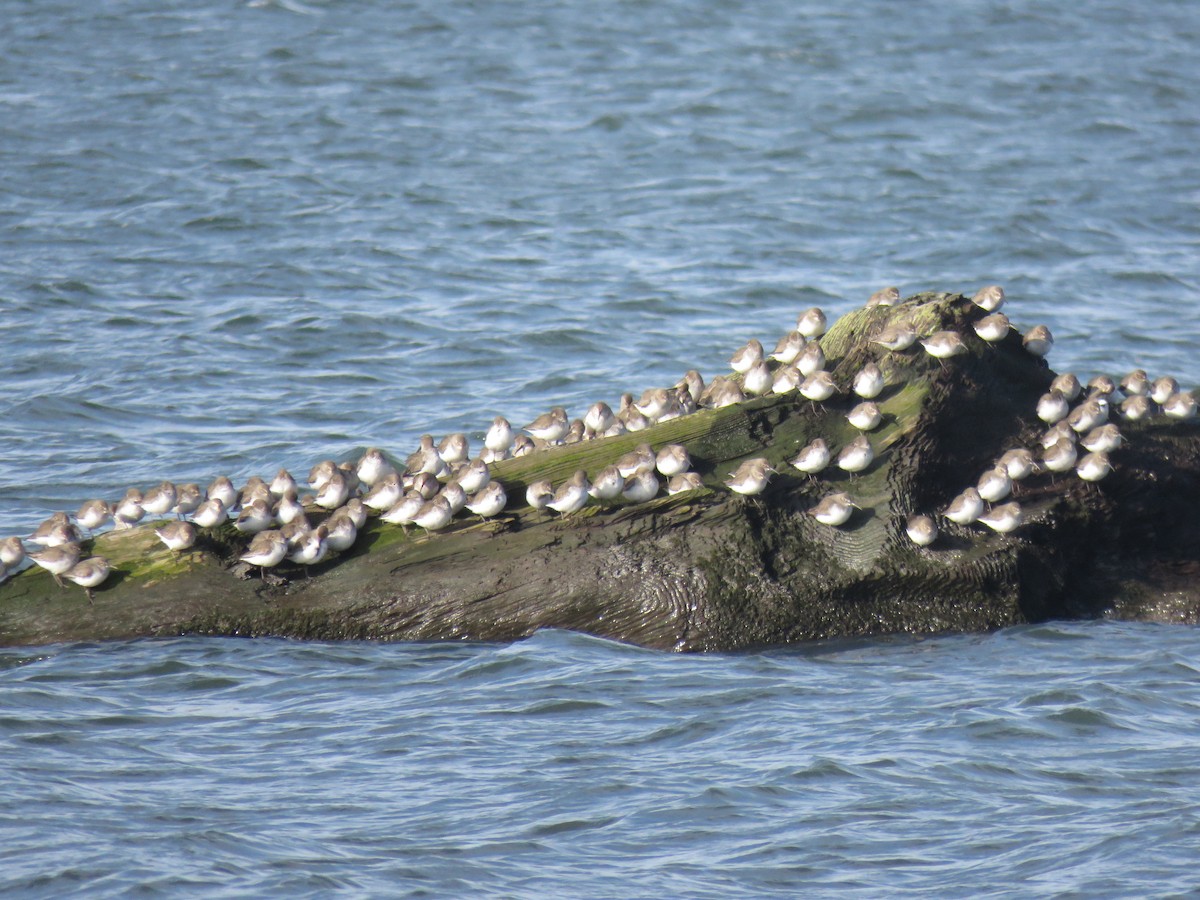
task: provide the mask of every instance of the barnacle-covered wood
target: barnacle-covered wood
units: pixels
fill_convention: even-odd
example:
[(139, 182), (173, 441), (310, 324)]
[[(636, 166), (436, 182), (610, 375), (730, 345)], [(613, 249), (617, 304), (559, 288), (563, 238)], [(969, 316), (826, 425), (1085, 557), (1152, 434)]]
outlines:
[[(1110, 617), (1183, 622), (1200, 619), (1199, 427), (1174, 420), (1122, 425), (1128, 444), (1114, 454), (1115, 472), (1093, 487), (1073, 476), (1032, 476), (1018, 490), (1029, 522), (1010, 535), (946, 523), (933, 546), (918, 550), (903, 533), (910, 513), (935, 513), (1010, 447), (1033, 446), (1042, 428), (1033, 411), (1054, 373), (1024, 350), (1017, 332), (996, 346), (977, 340), (969, 325), (984, 314), (959, 294), (921, 294), (897, 306), (857, 310), (841, 318), (822, 340), (830, 369), (844, 390), (865, 361), (878, 360), (889, 382), (879, 400), (885, 421), (871, 436), (877, 460), (854, 479), (833, 467), (812, 480), (786, 465), (802, 445), (820, 435), (837, 451), (856, 435), (844, 416), (856, 399), (846, 395), (815, 405), (794, 393), (696, 413), (644, 431), (530, 454), (492, 467), (512, 501), (503, 520), (485, 523), (463, 517), (431, 537), (372, 520), (351, 551), (304, 571), (282, 566), (282, 584), (266, 583), (233, 564), (246, 541), (228, 526), (202, 535), (194, 551), (177, 558), (157, 542), (152, 524), (99, 536), (91, 552), (107, 556), (115, 569), (90, 606), (78, 588), (61, 589), (41, 570), (27, 570), (0, 587), (0, 642), (10, 645), (184, 634), (397, 640), (510, 640), (553, 626), (663, 649), (728, 650), (852, 635), (978, 631), (1055, 617)], [(590, 476), (641, 442), (686, 444), (706, 489), (637, 505), (591, 506), (565, 520), (524, 506), (524, 486), (541, 477), (560, 482), (582, 467)], [(970, 353), (941, 363), (919, 348), (889, 354), (869, 339), (902, 316), (924, 333), (950, 328), (966, 335)], [(780, 470), (760, 497), (746, 500), (722, 487), (723, 479), (739, 462), (764, 455)], [(820, 525), (806, 511), (832, 490), (848, 490), (861, 508), (842, 529)]]

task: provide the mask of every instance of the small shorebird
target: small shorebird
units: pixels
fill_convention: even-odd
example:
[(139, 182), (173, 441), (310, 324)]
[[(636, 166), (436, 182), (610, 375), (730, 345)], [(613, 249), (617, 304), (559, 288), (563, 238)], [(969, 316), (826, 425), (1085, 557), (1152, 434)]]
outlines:
[(196, 528), (193, 523), (185, 521), (173, 521), (155, 528), (155, 532), (160, 541), (177, 557), (182, 551), (190, 548), (194, 545), (196, 538)]
[(544, 479), (528, 484), (526, 492), (526, 500), (529, 506), (538, 512), (545, 509), (554, 496), (554, 489), (550, 479)]
[(142, 509), (147, 514), (154, 516), (162, 516), (171, 511), (177, 501), (177, 492), (174, 484), (168, 481), (164, 481), (145, 493), (141, 502)]
[(206, 490), (206, 498), (210, 500), (217, 499), (221, 501), (223, 506), (228, 510), (235, 505), (238, 495), (232, 481), (226, 476), (217, 476), (209, 485)]
[(861, 431), (871, 431), (878, 427), (882, 421), (882, 414), (877, 405), (872, 401), (863, 401), (855, 406), (846, 416), (848, 422), (855, 428)]
[(796, 329), (805, 337), (809, 339), (819, 338), (825, 333), (827, 326), (827, 318), (824, 312), (818, 307), (812, 307), (801, 314), (798, 319)]
[[(379, 480), (396, 471), (394, 466), (389, 462), (384, 454), (380, 449), (372, 447), (367, 449), (359, 460), (356, 467), (356, 473), (361, 483), (368, 488), (373, 487)], [(281, 497), (283, 492), (276, 489), (281, 486), (285, 491), (289, 486), (286, 480), (291, 478), (285, 470), (281, 470), (271, 485), (271, 493)]]
[(1039, 419), (1048, 425), (1052, 425), (1066, 418), (1071, 413), (1070, 405), (1066, 397), (1057, 391), (1053, 389), (1039, 397), (1036, 409), (1036, 413)]
[(1004, 302), (1005, 295), (1002, 287), (998, 285), (989, 285), (979, 290), (971, 299), (974, 304), (987, 312), (992, 313), (998, 310)]
[(469, 495), (477, 493), (491, 482), (491, 474), (487, 464), (477, 458), (469, 463), (456, 475), (455, 479)]
[(870, 342), (879, 345), (892, 352), (898, 352), (906, 350), (912, 346), (917, 340), (917, 334), (911, 326), (905, 323), (897, 323), (887, 327)]
[(994, 313), (983, 318), (974, 323), (974, 330), (981, 339), (989, 343), (993, 343), (1003, 340), (1008, 334), (1011, 329), (1011, 324), (1007, 316), (1002, 313)]
[(751, 368), (764, 361), (764, 350), (761, 342), (756, 339), (751, 339), (731, 357), (730, 364), (734, 372), (745, 375)]
[(826, 360), (823, 349), (817, 340), (813, 340), (805, 348), (794, 363), (796, 367), (802, 376), (808, 377), (825, 368)]
[(1014, 530), (1023, 523), (1023, 515), (1020, 505), (1014, 501), (995, 507), (985, 514), (979, 516), (978, 521), (995, 531), (1002, 533), (1007, 533)]
[(813, 402), (822, 402), (835, 394), (837, 389), (831, 374), (824, 370), (819, 370), (807, 376), (798, 388), (801, 395)]
[(685, 447), (679, 444), (668, 444), (659, 450), (656, 456), (656, 467), (660, 473), (668, 478), (688, 470), (691, 465), (690, 457)]
[(800, 471), (811, 476), (816, 474), (825, 469), (829, 463), (831, 458), (830, 450), (825, 440), (821, 438), (816, 438), (803, 448), (796, 457), (791, 460), (790, 464)]
[(480, 490), (469, 497), (465, 507), (468, 511), (483, 518), (491, 518), (502, 512), (507, 504), (507, 495), (501, 483), (496, 481), (491, 481)]
[(790, 365), (795, 362), (806, 347), (807, 342), (804, 336), (798, 331), (792, 331), (782, 337), (769, 357), (783, 365)]
[(874, 292), (868, 299), (866, 305), (867, 308), (879, 306), (893, 306), (900, 302), (901, 294), (899, 288), (895, 286), (891, 286)]
[(78, 544), (70, 543), (26, 554), (28, 558), (42, 568), (51, 573), (59, 587), (64, 586), (60, 576), (68, 571), (80, 560), (81, 550)]
[(752, 396), (761, 396), (770, 391), (774, 382), (774, 376), (765, 361), (760, 361), (745, 373), (743, 377), (743, 391)]
[(919, 547), (926, 547), (933, 543), (938, 535), (938, 529), (933, 519), (926, 515), (914, 515), (909, 518), (906, 524), (906, 533), (911, 541)]
[(942, 514), (946, 518), (958, 524), (968, 524), (977, 520), (984, 508), (984, 503), (977, 489), (973, 487), (969, 487), (953, 499)]
[(212, 498), (203, 502), (192, 515), (192, 522), (200, 527), (206, 528), (218, 526), (227, 520), (228, 514), (224, 504), (219, 498)]
[(836, 492), (825, 497), (813, 508), (808, 511), (817, 521), (823, 524), (836, 527), (843, 525), (850, 517), (854, 509), (858, 508), (846, 492)]
[(457, 432), (445, 436), (437, 445), (437, 452), (448, 465), (453, 466), (458, 463), (464, 462), (470, 458), (470, 447), (469, 440), (463, 432)]
[(1061, 394), (1070, 402), (1074, 402), (1079, 396), (1082, 391), (1082, 385), (1076, 375), (1070, 372), (1066, 372), (1056, 376), (1051, 383), (1050, 388), (1051, 391), (1057, 391)]
[(545, 505), (564, 516), (569, 515), (583, 508), (587, 504), (589, 484), (585, 470), (576, 470), (573, 476), (555, 491), (553, 499)]
[(1037, 325), (1030, 329), (1023, 337), (1023, 344), (1026, 350), (1035, 356), (1042, 357), (1046, 356), (1052, 347), (1054, 342), (1053, 336), (1048, 327), (1044, 325)]
[(589, 494), (595, 499), (602, 501), (608, 501), (613, 500), (620, 496), (625, 486), (625, 479), (616, 465), (609, 465), (599, 472), (590, 485)]
[(1119, 388), (1126, 396), (1148, 396), (1151, 388), (1150, 380), (1145, 369), (1135, 369), (1124, 377), (1119, 384)]
[(944, 360), (968, 352), (966, 345), (958, 333), (951, 331), (939, 331), (922, 340), (921, 344), (928, 354), (940, 360)]
[(622, 493), (623, 498), (634, 503), (646, 502), (656, 497), (661, 486), (657, 474), (652, 469), (637, 473), (625, 481)]
[(649, 444), (640, 444), (635, 449), (624, 454), (617, 459), (614, 464), (622, 476), (627, 479), (638, 473), (655, 469), (657, 464), (657, 456)]
[(669, 479), (667, 486), (667, 493), (670, 496), (680, 493), (703, 488), (703, 483), (698, 474), (694, 472), (689, 471), (677, 474)]
[(762, 493), (775, 470), (771, 467), (767, 459), (759, 457), (747, 460), (742, 463), (726, 478), (725, 483), (729, 489), (744, 496), (752, 496)]
[(341, 553), (351, 548), (357, 539), (358, 527), (349, 513), (343, 507), (337, 510), (323, 523), (327, 530), (325, 541), (328, 552)]
[(93, 589), (105, 581), (110, 573), (110, 567), (108, 561), (102, 557), (93, 557), (79, 561), (64, 573), (65, 577), (83, 588), (89, 604), (94, 602)]
[(536, 418), (521, 429), (527, 432), (534, 438), (547, 444), (554, 445), (558, 444), (567, 433), (569, 429), (569, 420), (565, 408), (560, 406), (555, 406), (548, 412)]
[(410, 491), (393, 506), (381, 516), (382, 521), (403, 526), (414, 523), (417, 515), (427, 501), (419, 492)]
[(1076, 468), (1077, 475), (1085, 481), (1094, 482), (1101, 480), (1111, 472), (1112, 468), (1107, 453), (1103, 451), (1087, 453), (1079, 462)]
[(853, 392), (860, 397), (868, 400), (876, 398), (881, 392), (885, 384), (883, 375), (878, 365), (873, 362), (868, 362), (855, 376), (852, 387)]
[(1005, 466), (997, 465), (991, 470), (983, 474), (978, 481), (976, 489), (983, 500), (992, 503), (1002, 499), (1010, 494), (1012, 487), (1012, 481)]
[(173, 510), (180, 518), (191, 514), (200, 506), (204, 498), (199, 485), (195, 483), (186, 483), (177, 486), (177, 499)]
[(502, 416), (496, 416), (486, 434), (484, 440), (485, 447), (495, 454), (507, 454), (513, 445), (514, 431), (508, 420)]
[(446, 498), (440, 494), (422, 505), (414, 519), (414, 523), (424, 529), (427, 533), (441, 529), (447, 526), (453, 517), (453, 512), (450, 504)]
[(836, 463), (839, 468), (853, 475), (866, 469), (870, 466), (874, 459), (875, 454), (869, 440), (865, 434), (861, 434), (849, 444), (844, 447), (837, 457)]

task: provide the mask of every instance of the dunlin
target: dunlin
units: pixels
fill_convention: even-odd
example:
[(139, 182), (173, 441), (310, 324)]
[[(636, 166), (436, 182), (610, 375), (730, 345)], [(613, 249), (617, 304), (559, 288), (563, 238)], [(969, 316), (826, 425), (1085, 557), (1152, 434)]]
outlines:
[(747, 496), (752, 496), (762, 493), (775, 470), (771, 467), (767, 459), (761, 457), (747, 460), (740, 464), (738, 468), (728, 476), (725, 482), (726, 486), (736, 493)]
[(973, 327), (977, 335), (986, 342), (993, 343), (1003, 340), (1008, 334), (1011, 329), (1011, 324), (1007, 316), (1002, 313), (994, 313), (975, 322)]
[(84, 588), (88, 603), (94, 603), (93, 590), (107, 579), (110, 572), (110, 567), (108, 561), (102, 557), (92, 557), (76, 563), (64, 573), (65, 577)]
[(657, 422), (670, 408), (673, 394), (664, 388), (652, 388), (645, 391), (640, 399), (634, 403), (635, 408), (651, 422)]
[(195, 543), (197, 531), (194, 524), (186, 521), (176, 521), (167, 523), (155, 528), (155, 532), (160, 541), (173, 553), (177, 555), (184, 550), (191, 548)]
[(325, 485), (318, 492), (315, 499), (316, 504), (326, 509), (332, 510), (344, 504), (350, 495), (350, 488), (344, 474), (339, 471), (333, 474)]
[(705, 389), (704, 379), (698, 371), (690, 368), (676, 385), (677, 388), (685, 385), (694, 404), (698, 404)]
[[(297, 491), (298, 485), (295, 479), (286, 468), (280, 468), (268, 486), (269, 492), (274, 499), (282, 498), (288, 490)], [(369, 453), (377, 453), (382, 457), (378, 450), (368, 450), (362, 461), (367, 461)], [(360, 468), (364, 467), (360, 461)]]
[(765, 354), (761, 342), (756, 339), (751, 339), (730, 358), (730, 364), (734, 372), (744, 374), (756, 365), (763, 362)]
[(282, 524), (288, 524), (304, 514), (303, 506), (299, 501), (295, 488), (286, 491), (273, 507), (274, 517)]
[(470, 458), (470, 446), (468, 437), (462, 431), (446, 435), (437, 445), (437, 452), (447, 464), (453, 466), (458, 463), (464, 462)]
[(1093, 452), (1110, 452), (1119, 448), (1124, 441), (1118, 427), (1114, 424), (1110, 423), (1092, 429), (1078, 441), (1087, 450)]
[(569, 419), (564, 407), (557, 406), (524, 426), (523, 430), (527, 432), (534, 438), (547, 444), (554, 445), (560, 442), (569, 429)]
[(113, 521), (113, 508), (104, 500), (89, 500), (76, 511), (76, 522), (91, 532)]
[(507, 504), (507, 495), (502, 484), (497, 481), (492, 481), (468, 498), (465, 508), (474, 514), (484, 518), (491, 518), (502, 512)]
[(162, 516), (171, 511), (176, 502), (177, 494), (174, 484), (168, 481), (164, 481), (145, 493), (141, 502), (142, 508), (146, 514), (154, 516)]
[[(356, 469), (356, 473), (361, 483), (369, 488), (374, 486), (379, 480), (396, 471), (395, 467), (391, 464), (380, 449), (372, 447), (367, 449), (359, 460)], [(278, 496), (282, 496), (282, 492), (277, 491), (276, 481), (281, 481), (281, 476), (286, 475), (286, 470), (281, 470), (280, 475), (275, 476), (277, 480), (272, 482), (271, 491)], [(286, 489), (286, 481), (282, 481), (282, 486)]]
[(136, 488), (129, 488), (121, 499), (113, 507), (113, 521), (117, 529), (126, 529), (130, 528), (144, 517), (144, 511), (141, 504), (142, 492)]
[(913, 515), (906, 522), (906, 532), (910, 540), (919, 547), (925, 547), (931, 545), (936, 539), (938, 535), (938, 529), (933, 519), (926, 515)]
[(40, 537), (31, 538), (39, 543), (44, 547), (55, 547), (71, 543), (81, 543), (82, 535), (77, 526), (69, 522), (51, 525), (48, 529), (39, 529)]
[(237, 492), (231, 480), (225, 476), (217, 476), (208, 486), (206, 490), (206, 499), (218, 499), (227, 510), (235, 504), (237, 499)]
[(543, 510), (554, 497), (554, 489), (550, 479), (543, 479), (529, 484), (526, 491), (526, 502), (535, 510)]
[(415, 491), (410, 491), (393, 506), (381, 516), (382, 521), (403, 526), (414, 523), (416, 517), (426, 502), (425, 498), (419, 493)]
[(1171, 394), (1162, 405), (1164, 415), (1176, 419), (1190, 419), (1196, 416), (1197, 408), (1196, 400), (1191, 392), (1181, 392)]
[(877, 364), (869, 361), (855, 376), (852, 388), (853, 392), (860, 397), (868, 400), (876, 398), (881, 392), (885, 384), (882, 372)]
[(657, 464), (657, 455), (648, 444), (640, 444), (635, 449), (624, 454), (620, 457), (614, 463), (622, 476), (627, 479), (640, 472), (653, 470)]
[(825, 368), (826, 360), (821, 344), (814, 339), (805, 348), (795, 362), (795, 366), (803, 376), (807, 377)]
[(487, 486), (491, 479), (490, 470), (486, 463), (477, 459), (469, 463), (456, 475), (455, 479), (469, 495), (477, 493)]
[(282, 532), (278, 530), (267, 530), (256, 534), (249, 544), (246, 552), (239, 557), (241, 561), (260, 567), (260, 573), (265, 573), (265, 569), (278, 565), (284, 558), (288, 551), (288, 544)]
[(583, 420), (586, 427), (598, 436), (602, 435), (615, 424), (616, 418), (610, 406), (606, 402), (600, 401), (593, 404), (588, 410)]
[(587, 504), (589, 484), (585, 470), (577, 470), (571, 478), (558, 487), (552, 500), (546, 506), (564, 516), (569, 515), (583, 508)]
[(844, 471), (853, 474), (863, 471), (869, 467), (874, 459), (874, 451), (866, 435), (860, 434), (838, 454), (836, 462), (837, 466)]
[(1023, 345), (1028, 352), (1039, 357), (1043, 357), (1047, 355), (1052, 347), (1054, 342), (1053, 336), (1048, 327), (1044, 325), (1037, 325), (1030, 329), (1023, 337)]
[(984, 508), (984, 503), (977, 489), (973, 487), (969, 487), (953, 499), (942, 514), (947, 519), (958, 524), (969, 524), (977, 520)]
[(608, 501), (613, 500), (620, 496), (625, 486), (625, 479), (616, 465), (609, 465), (599, 472), (593, 480), (589, 489), (589, 494), (595, 499), (602, 501)]
[(1122, 418), (1128, 421), (1138, 421), (1151, 414), (1153, 407), (1153, 402), (1149, 396), (1135, 394), (1128, 397), (1120, 404), (1119, 411)]
[(687, 471), (691, 465), (690, 457), (685, 447), (679, 444), (668, 444), (660, 449), (656, 455), (656, 467), (660, 473), (669, 478), (674, 475)]
[(357, 528), (361, 529), (366, 522), (367, 514), (364, 506), (359, 498), (352, 497), (337, 511), (345, 514), (352, 520)]
[(743, 375), (743, 391), (750, 396), (761, 396), (770, 391), (774, 382), (774, 375), (764, 360), (752, 367)]
[(1078, 451), (1074, 441), (1064, 437), (1050, 447), (1044, 450), (1042, 460), (1042, 466), (1047, 470), (1055, 473), (1068, 471), (1074, 466), (1078, 458)]
[(1162, 376), (1152, 382), (1150, 393), (1151, 399), (1160, 406), (1166, 403), (1168, 398), (1179, 390), (1179, 385), (1176, 379), (1170, 376)]
[(968, 349), (962, 338), (958, 333), (951, 331), (939, 331), (922, 340), (921, 344), (929, 355), (941, 360), (967, 353)]
[[(307, 481), (311, 488), (318, 491), (322, 489), (328, 481), (337, 471), (337, 464), (331, 459), (325, 459), (315, 464), (310, 470)], [(423, 446), (427, 443), (432, 450), (432, 435), (425, 435), (422, 439)], [(227, 507), (233, 506), (232, 501), (226, 503)], [(208, 496), (212, 497), (212, 488), (210, 487)]]
[(667, 484), (667, 492), (670, 497), (676, 494), (703, 488), (703, 483), (699, 475), (694, 472), (689, 471), (677, 474), (671, 477)]
[(657, 475), (654, 470), (647, 470), (636, 474), (626, 479), (622, 493), (623, 498), (634, 503), (646, 502), (656, 497), (661, 486)]
[(900, 302), (901, 296), (899, 288), (895, 286), (891, 286), (874, 292), (868, 299), (866, 306), (868, 308), (879, 306), (893, 306)]
[(488, 430), (484, 439), (485, 448), (497, 454), (505, 454), (512, 448), (514, 437), (514, 431), (508, 420), (502, 416), (496, 416)]
[(795, 365), (783, 365), (775, 372), (771, 387), (771, 392), (778, 395), (790, 393), (798, 389), (804, 377)]
[(260, 499), (256, 499), (242, 508), (235, 522), (235, 528), (244, 533), (257, 534), (270, 528), (274, 520), (272, 510), (266, 502)]
[(452, 515), (455, 515), (464, 508), (468, 498), (461, 485), (455, 482), (448, 482), (441, 490), (438, 496), (445, 500), (449, 507)]
[(801, 314), (798, 319), (796, 329), (805, 337), (809, 339), (819, 338), (825, 333), (827, 326), (827, 318), (824, 312), (818, 307), (812, 307)]
[(227, 519), (228, 514), (224, 504), (219, 498), (212, 498), (203, 502), (192, 515), (192, 522), (202, 528), (214, 527), (224, 523)]
[(64, 586), (60, 576), (69, 570), (80, 560), (81, 550), (78, 544), (69, 543), (26, 554), (29, 559), (42, 568), (50, 572), (59, 586)]
[(203, 494), (198, 484), (194, 483), (185, 483), (177, 486), (177, 497), (174, 512), (181, 517), (189, 515), (198, 509), (204, 498)]
[(1087, 384), (1087, 388), (1090, 396), (1099, 394), (1107, 398), (1112, 396), (1117, 391), (1117, 384), (1113, 378), (1106, 374), (1100, 374), (1092, 378)]
[(723, 381), (715, 387), (711, 399), (712, 408), (717, 409), (723, 408), (743, 402), (746, 398), (739, 384), (731, 381)]
[(804, 336), (798, 331), (792, 331), (780, 339), (770, 357), (783, 365), (789, 365), (795, 362), (806, 347), (807, 342)]
[(323, 560), (329, 548), (327, 542), (328, 528), (323, 524), (308, 532), (302, 539), (298, 545), (288, 556), (289, 560), (304, 567), (307, 575), (308, 567), (315, 565)]
[(349, 514), (345, 513), (343, 508), (334, 512), (325, 523), (326, 531), (325, 543), (328, 552), (341, 553), (351, 548), (357, 539), (358, 527)]
[(831, 374), (823, 369), (813, 373), (805, 378), (798, 389), (801, 395), (813, 402), (822, 402), (833, 396), (837, 390), (836, 385)]
[(388, 524), (398, 524), (398, 526), (408, 526), (413, 523), (426, 502), (425, 498), (415, 491), (409, 491), (389, 510), (379, 517)]
[(972, 298), (973, 303), (985, 311), (991, 313), (995, 312), (1002, 306), (1005, 296), (1003, 288), (998, 285), (989, 285), (979, 290)]
[(882, 421), (882, 414), (875, 402), (867, 400), (857, 404), (846, 416), (849, 423), (855, 428), (861, 431), (871, 431), (878, 427)]
[(1104, 423), (1108, 420), (1108, 403), (1102, 396), (1096, 396), (1084, 401), (1072, 411), (1065, 420), (1076, 433), (1085, 433)]
[(814, 507), (809, 510), (809, 514), (822, 524), (837, 527), (847, 523), (854, 509), (858, 508), (846, 492), (836, 492), (825, 497)]
[(1005, 466), (998, 465), (982, 475), (977, 484), (976, 488), (981, 498), (989, 503), (993, 503), (1009, 495), (1012, 488), (1012, 481)]
[(1082, 385), (1075, 373), (1067, 372), (1056, 376), (1051, 383), (1050, 390), (1060, 392), (1069, 402), (1073, 402), (1078, 398), (1082, 391)]
[(1112, 470), (1109, 458), (1106, 452), (1101, 451), (1088, 453), (1080, 459), (1076, 468), (1076, 472), (1081, 479), (1091, 482), (1099, 481), (1109, 474)]
[(999, 458), (997, 465), (1004, 467), (1013, 482), (1022, 481), (1034, 472), (1036, 465), (1033, 455), (1030, 450), (1023, 448), (1016, 448), (1006, 452)]
[(1066, 398), (1056, 390), (1051, 390), (1039, 398), (1036, 409), (1036, 413), (1039, 419), (1047, 424), (1052, 425), (1066, 418), (1071, 412), (1070, 405)]
[(796, 469), (809, 475), (814, 475), (825, 469), (829, 463), (831, 458), (830, 450), (825, 440), (821, 438), (816, 438), (803, 448), (796, 457), (791, 460), (790, 464)]
[(520, 458), (533, 452), (536, 447), (533, 439), (527, 435), (519, 434), (515, 437), (511, 452), (512, 458)]
[(1023, 523), (1023, 513), (1019, 504), (1015, 502), (1010, 502), (993, 508), (985, 514), (979, 516), (978, 521), (995, 531), (1001, 533), (1007, 533), (1013, 531)]
[(453, 518), (453, 512), (449, 503), (443, 495), (438, 496), (422, 505), (414, 519), (414, 523), (424, 529), (427, 533), (439, 530), (447, 526)]
[(897, 352), (907, 350), (917, 341), (917, 334), (911, 326), (905, 323), (897, 323), (887, 327), (872, 339), (871, 343), (879, 345), (890, 351)]
[(622, 423), (628, 432), (635, 432), (643, 430), (651, 426), (652, 422), (642, 413), (638, 409), (631, 394), (623, 394), (620, 400), (619, 408), (616, 414), (618, 421)]
[(1149, 395), (1151, 388), (1150, 380), (1145, 369), (1135, 369), (1129, 373), (1121, 380), (1119, 388), (1126, 396), (1145, 396)]
[(0, 563), (11, 568), (19, 564), (24, 560), (26, 553), (22, 540), (17, 535), (0, 540)]
[(378, 513), (388, 510), (400, 500), (404, 493), (399, 473), (393, 472), (379, 479), (362, 498), (363, 505)]

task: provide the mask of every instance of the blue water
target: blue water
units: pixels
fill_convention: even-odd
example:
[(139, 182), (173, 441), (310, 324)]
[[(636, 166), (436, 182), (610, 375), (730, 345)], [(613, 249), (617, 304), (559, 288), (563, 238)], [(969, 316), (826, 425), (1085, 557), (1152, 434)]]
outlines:
[[(967, 291), (999, 281), (1017, 325), (1050, 324), (1056, 369), (1120, 374), (1136, 366), (1198, 382), (1200, 241), (1198, 4), (1039, 3), (551, 2), (10, 2), (0, 5), (0, 534), (26, 532), (48, 512), (155, 483), (295, 470), (375, 444), (402, 453), (424, 432), (479, 431), (498, 413), (517, 419), (667, 382), (694, 365), (710, 376), (747, 337), (772, 341), (810, 304), (840, 315), (881, 287)], [(0, 692), (0, 891), (12, 893), (394, 893), (606, 896), (763, 894), (813, 888), (838, 894), (1163, 894), (1187, 889), (1196, 840), (1196, 655), (1190, 629), (1091, 623), (922, 642), (882, 641), (729, 657), (678, 658), (556, 633), (511, 646), (371, 646), (185, 640), (6, 652)]]

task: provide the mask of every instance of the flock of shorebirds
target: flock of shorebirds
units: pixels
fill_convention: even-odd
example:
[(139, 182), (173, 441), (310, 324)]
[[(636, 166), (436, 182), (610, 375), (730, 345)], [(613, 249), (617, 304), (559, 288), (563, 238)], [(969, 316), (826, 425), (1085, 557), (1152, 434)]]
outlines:
[[(605, 402), (595, 402), (581, 419), (573, 419), (559, 406), (519, 429), (498, 415), (486, 432), (480, 453), (472, 459), (470, 438), (461, 432), (437, 441), (427, 434), (399, 469), (374, 447), (352, 462), (320, 461), (307, 475), (312, 494), (301, 497), (298, 482), (283, 468), (270, 482), (252, 476), (240, 490), (224, 475), (207, 485), (162, 483), (146, 491), (131, 487), (119, 501), (89, 500), (73, 516), (56, 512), (29, 536), (0, 539), (0, 582), (26, 558), (51, 573), (61, 587), (63, 577), (83, 587), (89, 600), (111, 571), (104, 557), (83, 557), (84, 536), (106, 527), (129, 529), (146, 517), (177, 516), (154, 528), (159, 540), (176, 555), (191, 549), (200, 531), (228, 522), (251, 538), (239, 560), (265, 573), (286, 560), (305, 568), (352, 547), (369, 514), (400, 526), (416, 525), (428, 532), (440, 531), (463, 509), (488, 520), (510, 505), (504, 486), (491, 478), (491, 464), (548, 447), (635, 432), (703, 408), (721, 408), (759, 396), (797, 392), (814, 404), (850, 394), (858, 401), (845, 417), (859, 435), (836, 453), (823, 438), (811, 441), (788, 464), (810, 479), (832, 465), (852, 476), (869, 468), (877, 457), (869, 436), (884, 420), (876, 400), (887, 385), (877, 362), (866, 363), (843, 388), (826, 369), (820, 340), (827, 328), (826, 314), (814, 307), (801, 314), (796, 325), (768, 355), (759, 340), (751, 340), (731, 357), (732, 376), (718, 376), (708, 383), (693, 369), (672, 387), (647, 389), (638, 400), (626, 393), (615, 411)], [(1008, 499), (1017, 483), (1036, 473), (1075, 473), (1087, 483), (1102, 480), (1112, 469), (1110, 455), (1123, 441), (1111, 414), (1130, 422), (1158, 414), (1182, 420), (1196, 416), (1196, 400), (1171, 377), (1152, 379), (1140, 368), (1118, 382), (1104, 374), (1083, 385), (1073, 374), (1058, 375), (1037, 405), (1036, 414), (1047, 427), (1037, 448), (1011, 447), (938, 514), (958, 526), (978, 522), (1002, 534), (1017, 529), (1024, 520), (1020, 504)], [(583, 469), (558, 486), (545, 479), (528, 485), (524, 498), (529, 507), (568, 516), (592, 502), (639, 502), (704, 487), (684, 445), (643, 443), (590, 478)], [(971, 335), (945, 331), (920, 336), (911, 324), (891, 324), (870, 341), (884, 354), (924, 351), (941, 362), (968, 352)], [(976, 338), (991, 345), (1006, 339), (1014, 329), (1001, 308), (1004, 289), (988, 285), (971, 298), (981, 313), (971, 325)], [(743, 461), (723, 482), (732, 492), (750, 497), (763, 493), (776, 470), (765, 457)], [(848, 491), (831, 492), (807, 512), (823, 526), (842, 527), (858, 508)], [(937, 517), (918, 513), (907, 518), (904, 530), (915, 545), (926, 548), (938, 539)], [(1054, 343), (1049, 328), (1039, 324), (1022, 335), (1025, 351), (1042, 358)], [(867, 307), (898, 305), (901, 292), (893, 286), (871, 295)], [(309, 514), (325, 517), (314, 528)]]

